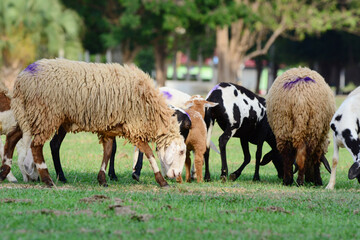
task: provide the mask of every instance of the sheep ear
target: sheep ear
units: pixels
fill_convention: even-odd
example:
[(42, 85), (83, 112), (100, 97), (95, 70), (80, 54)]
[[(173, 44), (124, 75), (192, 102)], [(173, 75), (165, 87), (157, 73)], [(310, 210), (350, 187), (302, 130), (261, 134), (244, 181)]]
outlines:
[(355, 178), (359, 176), (360, 176), (360, 164), (359, 162), (355, 162), (351, 167), (349, 170), (348, 177), (350, 180)]
[(320, 160), (323, 164), (327, 171), (331, 174), (331, 168), (328, 161), (324, 155), (322, 155)]
[(207, 102), (207, 104), (206, 102), (204, 106), (207, 107), (214, 107), (218, 105), (218, 103), (211, 102)]

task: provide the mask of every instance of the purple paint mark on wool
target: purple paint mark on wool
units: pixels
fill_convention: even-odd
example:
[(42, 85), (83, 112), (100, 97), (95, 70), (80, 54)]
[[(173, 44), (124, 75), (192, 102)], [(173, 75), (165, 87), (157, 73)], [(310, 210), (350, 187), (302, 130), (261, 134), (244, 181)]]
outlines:
[(302, 78), (298, 77), (296, 80), (285, 83), (283, 86), (285, 89), (290, 89), (297, 83), (301, 81), (307, 82), (311, 82), (316, 83), (316, 81), (309, 77)]
[(38, 65), (37, 62), (35, 62), (31, 64), (27, 66), (27, 67), (23, 70), (32, 74), (35, 74), (36, 73), (38, 69), (37, 70)]
[(171, 93), (167, 91), (163, 91), (162, 94), (163, 92), (164, 97), (166, 97), (166, 99), (171, 99), (172, 98), (172, 94)]

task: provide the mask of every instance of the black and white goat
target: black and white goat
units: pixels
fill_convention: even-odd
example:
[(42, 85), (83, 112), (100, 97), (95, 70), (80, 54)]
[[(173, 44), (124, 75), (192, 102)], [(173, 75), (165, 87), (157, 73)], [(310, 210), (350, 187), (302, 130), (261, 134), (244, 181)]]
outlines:
[[(244, 155), (244, 162), (237, 170), (230, 175), (230, 180), (236, 180), (241, 174), (246, 165), (250, 162), (251, 156), (249, 150), (249, 143), (257, 144), (255, 174), (252, 180), (260, 180), (259, 173), (259, 166), (268, 163), (271, 159), (277, 170), (279, 179), (283, 177), (283, 167), (281, 158), (276, 146), (276, 142), (275, 137), (268, 123), (266, 112), (265, 99), (258, 96), (244, 87), (235, 84), (223, 82), (215, 86), (209, 93), (205, 100), (219, 104), (215, 107), (207, 109), (205, 120), (208, 129), (207, 150), (205, 154), (205, 180), (210, 182), (209, 161), (209, 147), (211, 134), (215, 121), (217, 122), (220, 127), (224, 132), (219, 138), (219, 146), (222, 163), (221, 172), (221, 179), (226, 180), (228, 173), (228, 169), (226, 157), (226, 147), (227, 143), (231, 137), (236, 137), (240, 139)], [(264, 156), (263, 164), (260, 164), (262, 153), (262, 146), (265, 141), (269, 144), (272, 150)]]
[(333, 131), (333, 143), (334, 145), (333, 162), (330, 180), (326, 188), (329, 189), (334, 189), (335, 182), (336, 178), (336, 169), (339, 159), (339, 147), (345, 147), (351, 154), (353, 158), (354, 163), (349, 170), (348, 174), (348, 178), (351, 179), (357, 178), (357, 179), (360, 184), (360, 141), (359, 137), (360, 131), (360, 86), (352, 92), (349, 95), (341, 105), (334, 115), (331, 121), (330, 126)]

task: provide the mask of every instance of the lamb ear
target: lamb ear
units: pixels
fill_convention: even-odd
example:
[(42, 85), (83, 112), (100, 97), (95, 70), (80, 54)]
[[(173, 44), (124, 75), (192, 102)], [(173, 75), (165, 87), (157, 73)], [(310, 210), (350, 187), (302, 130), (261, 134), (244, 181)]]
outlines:
[(187, 109), (193, 106), (194, 104), (191, 100), (190, 102), (186, 102), (185, 105), (185, 109)]
[(359, 176), (360, 176), (360, 164), (359, 162), (355, 162), (350, 168), (349, 170), (348, 177), (350, 180), (355, 178)]
[(328, 161), (324, 155), (322, 155), (320, 160), (323, 164), (327, 171), (331, 174), (331, 168)]
[(207, 104), (206, 102), (204, 106), (207, 107), (214, 107), (218, 105), (218, 103), (211, 102), (207, 102)]

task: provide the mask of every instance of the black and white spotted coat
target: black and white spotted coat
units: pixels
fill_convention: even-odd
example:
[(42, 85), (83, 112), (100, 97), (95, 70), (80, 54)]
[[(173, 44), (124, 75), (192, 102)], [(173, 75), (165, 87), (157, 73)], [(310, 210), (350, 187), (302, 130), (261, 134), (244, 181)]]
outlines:
[(348, 175), (349, 179), (357, 178), (360, 184), (360, 141), (359, 137), (360, 131), (360, 87), (359, 87), (349, 94), (349, 95), (341, 105), (334, 115), (330, 123), (330, 126), (333, 132), (333, 141), (334, 147), (333, 160), (333, 164), (329, 183), (326, 188), (329, 189), (333, 189), (335, 184), (336, 173), (336, 169), (339, 158), (339, 147), (345, 147), (349, 151), (353, 158), (354, 163), (349, 170), (349, 174)]
[(240, 139), (244, 155), (244, 162), (237, 170), (230, 175), (230, 180), (236, 180), (241, 174), (246, 165), (250, 162), (251, 157), (249, 149), (249, 143), (257, 144), (256, 159), (256, 165), (255, 169), (254, 180), (260, 180), (259, 173), (260, 159), (261, 161), (263, 143), (266, 142), (271, 146), (272, 150), (264, 156), (263, 162), (268, 162), (272, 160), (278, 172), (279, 179), (283, 177), (283, 169), (280, 155), (277, 150), (275, 137), (267, 121), (265, 99), (258, 96), (244, 87), (235, 84), (223, 82), (215, 86), (209, 93), (205, 100), (218, 103), (218, 105), (206, 111), (205, 121), (207, 124), (208, 132), (207, 151), (205, 154), (205, 180), (210, 180), (209, 163), (209, 146), (212, 129), (216, 121), (224, 133), (219, 138), (219, 145), (222, 163), (221, 174), (222, 179), (227, 179), (228, 171), (226, 156), (226, 145), (230, 138), (235, 137)]

